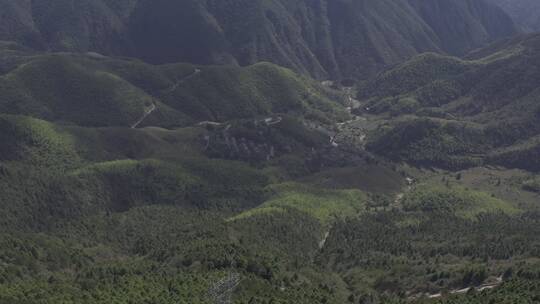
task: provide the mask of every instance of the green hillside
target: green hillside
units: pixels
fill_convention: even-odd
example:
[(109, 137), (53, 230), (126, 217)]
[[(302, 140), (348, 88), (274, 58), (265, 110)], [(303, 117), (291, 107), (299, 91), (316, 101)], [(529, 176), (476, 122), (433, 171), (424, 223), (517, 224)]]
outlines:
[(224, 121), (236, 118), (244, 118), (275, 113), (295, 113), (312, 117), (318, 116), (333, 120), (347, 118), (346, 112), (332, 101), (328, 97), (322, 88), (312, 80), (298, 76), (289, 70), (267, 63), (259, 63), (245, 68), (229, 67), (209, 67), (181, 84), (173, 90), (164, 94), (163, 101), (169, 105), (191, 116), (201, 120)]
[[(534, 297), (534, 291), (514, 295), (507, 286), (534, 286), (536, 279), (528, 273), (537, 253), (538, 217), (535, 209), (526, 209), (503, 197), (493, 197), (488, 189), (468, 190), (457, 179), (448, 187), (440, 177), (428, 177), (431, 187), (422, 182), (408, 190), (401, 169), (379, 164), (356, 163), (353, 171), (326, 162), (324, 167), (313, 166), (314, 151), (324, 154), (329, 153), (327, 141), (312, 140), (297, 140), (299, 123), (254, 128), (256, 133), (268, 134), (268, 143), (288, 142), (291, 148), (276, 149), (271, 159), (233, 157), (208, 154), (206, 136), (217, 139), (224, 130), (194, 126), (168, 130), (155, 127), (133, 129), (126, 127), (85, 127), (56, 124), (22, 116), (3, 115), (0, 126), (3, 141), (0, 166), (1, 217), (0, 252), (0, 302), (45, 303), (145, 303), (211, 303), (206, 292), (232, 269), (244, 279), (232, 296), (236, 303), (280, 301), (284, 303), (341, 303), (358, 299), (402, 303), (410, 296), (477, 285), (514, 267), (513, 275), (488, 296), (497, 299), (502, 291), (510, 299)], [(230, 121), (229, 140), (241, 134), (240, 121)], [(391, 179), (367, 184), (363, 175)], [(380, 187), (387, 187), (394, 194), (388, 195)], [(472, 296), (463, 299), (477, 304)]]
[(324, 120), (345, 119), (347, 114), (332, 98), (338, 96), (309, 79), (295, 74), (289, 70), (267, 63), (262, 63), (243, 68), (222, 66), (197, 67), (187, 64), (176, 64), (156, 66), (132, 60), (97, 57), (93, 55), (63, 54), (44, 55), (13, 51), (3, 50), (4, 57), (0, 58), (0, 64), (6, 66), (6, 73), (0, 77), (0, 91), (3, 97), (0, 101), (0, 108), (3, 113), (26, 115), (57, 122), (87, 126), (132, 126), (139, 121), (143, 126), (148, 123), (159, 126), (182, 126), (202, 121), (219, 121), (280, 113), (294, 113)]
[(308, 214), (317, 219), (324, 224), (328, 224), (337, 219), (359, 214), (365, 207), (367, 199), (363, 193), (359, 191), (323, 191), (303, 185), (291, 184), (279, 184), (270, 188), (269, 191), (277, 193), (257, 208), (250, 210), (231, 219), (232, 220), (238, 220), (266, 213), (285, 213), (290, 209), (295, 209)]
[(367, 148), (396, 160), (409, 160), (418, 164), (456, 169), (484, 164), (497, 164), (536, 170), (535, 164), (526, 165), (535, 155), (535, 138), (540, 132), (538, 121), (538, 88), (540, 53), (538, 35), (529, 35), (495, 44), (487, 48), (473, 52), (465, 60), (433, 54), (422, 55), (381, 74), (371, 81), (365, 83), (359, 90), (359, 97), (364, 103), (364, 112), (383, 118), (370, 138)]
[(436, 214), (444, 215), (453, 214), (461, 217), (470, 218), (474, 218), (480, 214), (493, 213), (503, 213), (511, 215), (519, 213), (519, 209), (509, 203), (488, 195), (487, 193), (479, 192), (459, 187), (444, 187), (426, 184), (418, 186), (415, 190), (407, 194), (402, 201), (403, 208), (408, 211), (417, 211), (432, 212)]
[(104, 71), (92, 70), (70, 58), (54, 57), (45, 57), (22, 64), (3, 77), (4, 112), (16, 114), (25, 114), (56, 121), (64, 121), (88, 126), (119, 125), (128, 125), (143, 113), (145, 107), (151, 104), (152, 98), (119, 77)]
[(540, 106), (540, 35), (516, 36), (470, 51), (516, 32), (516, 27), (505, 13), (484, 0), (301, 0), (26, 0), (0, 0), (0, 129), (0, 304), (202, 304), (229, 303), (240, 304), (486, 304), (539, 302), (540, 262)]
[[(284, 303), (341, 303), (365, 299), (396, 302), (409, 301), (404, 292), (416, 295), (478, 284), (507, 270), (509, 255), (522, 263), (532, 263), (537, 241), (535, 209), (509, 201), (505, 195), (493, 195), (489, 187), (467, 190), (469, 177), (451, 182), (396, 166), (372, 155), (356, 156), (329, 144), (327, 129), (348, 115), (332, 98), (342, 95), (267, 63), (245, 68), (201, 67), (196, 75), (189, 65), (156, 66), (118, 59), (90, 59), (85, 56), (64, 55), (36, 56), (25, 65), (19, 63), (5, 75), (14, 75), (38, 62), (46, 67), (84, 66), (74, 75), (105, 71), (142, 96), (164, 95), (156, 106), (174, 110), (193, 120), (199, 115), (171, 102), (176, 94), (183, 94), (211, 109), (221, 106), (223, 124), (211, 123), (166, 129), (161, 127), (97, 126), (74, 121), (75, 113), (59, 111), (66, 119), (39, 120), (35, 111), (0, 115), (0, 185), (0, 230), (0, 302), (45, 303), (127, 303), (162, 302), (211, 303), (206, 291), (232, 269), (244, 279), (232, 297), (238, 303), (280, 301)], [(83, 96), (87, 86), (74, 86), (68, 95), (47, 95), (51, 92), (66, 93), (50, 78), (37, 73), (27, 79), (25, 87), (36, 88), (30, 105), (55, 108), (52, 100), (68, 103), (66, 96)], [(232, 112), (235, 104), (213, 105), (212, 94), (233, 86), (231, 96), (248, 96), (236, 104), (255, 100), (271, 116), (250, 117), (251, 113)], [(516, 274), (496, 291), (504, 291), (510, 283), (524, 287), (537, 281), (516, 268)], [(422, 180), (415, 186), (404, 179), (411, 173)], [(486, 270), (479, 259), (487, 254), (492, 262)], [(477, 239), (487, 240), (492, 250), (477, 246)], [(175, 78), (186, 80), (170, 91), (170, 86)], [(442, 126), (445, 132), (460, 130), (460, 126)], [(223, 81), (227, 84), (221, 87), (208, 84)], [(105, 119), (111, 112), (94, 114)], [(39, 91), (40, 85), (47, 85), (47, 90)], [(418, 266), (418, 256), (426, 263)], [(451, 254), (436, 260), (444, 252)], [(408, 277), (396, 283), (396, 277)], [(495, 226), (497, 235), (489, 234)]]

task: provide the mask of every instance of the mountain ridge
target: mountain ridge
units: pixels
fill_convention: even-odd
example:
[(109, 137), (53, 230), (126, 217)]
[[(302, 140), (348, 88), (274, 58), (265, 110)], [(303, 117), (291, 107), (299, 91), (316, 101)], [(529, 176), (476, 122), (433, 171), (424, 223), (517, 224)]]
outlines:
[[(200, 64), (233, 64), (248, 65), (261, 61), (269, 61), (318, 78), (369, 77), (384, 67), (397, 63), (424, 51), (446, 52), (455, 55), (463, 55), (468, 51), (517, 32), (515, 25), (500, 9), (485, 2), (469, 0), (450, 1), (384, 0), (378, 1), (324, 0), (291, 2), (284, 0), (227, 1), (205, 0), (159, 1), (133, 0), (119, 2), (102, 0), (85, 0), (74, 2), (60, 0), (55, 2), (2, 0), (0, 7), (6, 12), (0, 16), (0, 24), (5, 30), (0, 32), (0, 40), (14, 40), (34, 48), (58, 51), (93, 51), (105, 54), (137, 57), (152, 63), (188, 62)], [(452, 19), (459, 20), (457, 28), (448, 21)]]
[(505, 10), (516, 22), (524, 31), (529, 32), (536, 32), (540, 31), (540, 2), (533, 0), (488, 0), (491, 2), (499, 6)]
[(540, 297), (540, 74), (540, 34), (505, 38), (517, 29), (501, 10), (474, 0), (0, 0), (0, 40), (0, 57), (0, 303), (49, 304), (235, 303), (240, 304), (455, 304), (536, 303)]
[(364, 102), (365, 112), (376, 115), (385, 115), (386, 122), (379, 128), (368, 147), (397, 159), (402, 158), (426, 165), (432, 165), (458, 169), (487, 163), (538, 171), (539, 165), (534, 161), (527, 162), (527, 158), (533, 159), (539, 149), (537, 138), (540, 131), (539, 115), (540, 108), (536, 102), (539, 95), (538, 84), (540, 77), (540, 34), (529, 34), (497, 43), (472, 53), (463, 59), (431, 53), (421, 55), (379, 75), (360, 89), (359, 98)]

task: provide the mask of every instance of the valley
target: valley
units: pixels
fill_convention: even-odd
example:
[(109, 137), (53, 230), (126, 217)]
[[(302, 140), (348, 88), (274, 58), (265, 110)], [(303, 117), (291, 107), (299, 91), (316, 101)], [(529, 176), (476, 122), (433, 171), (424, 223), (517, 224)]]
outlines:
[(505, 1), (471, 0), (292, 1), (280, 0), (140, 0), (22, 1), (2, 0), (0, 8), (0, 304), (181, 304), (305, 304), (539, 304), (540, 298), (540, 34), (521, 32), (524, 26), (491, 2)]
[[(52, 123), (28, 117), (40, 112), (21, 112), (2, 115), (2, 184), (4, 226), (2, 260), (12, 266), (4, 268), (1, 301), (33, 297), (33, 292), (48, 290), (42, 297), (53, 302), (60, 296), (97, 304), (103, 301), (139, 298), (162, 303), (177, 302), (189, 294), (195, 303), (207, 303), (206, 292), (231, 266), (243, 278), (233, 296), (241, 303), (250, 299), (295, 299), (296, 303), (330, 302), (413, 301), (417, 303), (468, 299), (472, 289), (490, 299), (513, 284), (531, 284), (532, 277), (515, 274), (493, 284), (487, 279), (510, 271), (518, 258), (523, 268), (536, 267), (538, 193), (522, 190), (527, 181), (536, 178), (534, 173), (488, 166), (449, 170), (444, 168), (416, 166), (408, 159), (398, 162), (382, 157), (369, 145), (389, 120), (385, 112), (366, 111), (375, 101), (352, 97), (351, 88), (337, 89), (301, 79), (284, 97), (304, 92), (305, 104), (293, 112), (261, 112), (257, 119), (244, 118), (242, 112), (230, 112), (231, 118), (212, 122), (217, 116), (179, 106), (168, 96), (189, 97), (190, 82), (222, 70), (182, 68), (164, 72), (174, 78), (156, 85), (138, 82), (136, 91), (154, 102), (140, 105), (140, 120), (131, 129), (113, 121), (110, 126), (77, 126), (63, 122), (72, 115), (67, 113)], [(128, 65), (120, 61), (106, 64), (118, 75), (131, 75), (130, 68), (155, 69), (142, 64)], [(67, 59), (104, 70), (104, 63), (75, 57)], [(167, 115), (176, 115), (186, 121), (185, 126), (168, 127)], [(278, 72), (276, 81), (298, 81), (287, 71), (269, 69)], [(27, 183), (41, 185), (32, 192), (19, 191)], [(162, 289), (171, 284), (183, 289), (174, 294)], [(27, 261), (15, 258), (22, 250), (29, 250)], [(491, 247), (476, 247), (478, 238)], [(64, 260), (51, 260), (53, 252)], [(315, 107), (326, 107), (318, 115)], [(47, 286), (34, 291), (35, 284)], [(32, 100), (44, 100), (36, 93)], [(110, 113), (96, 112), (96, 118)], [(46, 234), (46, 242), (36, 236)], [(132, 293), (143, 287), (145, 293)], [(438, 244), (432, 249), (424, 243)], [(233, 263), (225, 257), (235, 255)], [(140, 272), (148, 273), (139, 281)], [(179, 85), (174, 79), (185, 80)], [(106, 277), (115, 281), (102, 281)]]

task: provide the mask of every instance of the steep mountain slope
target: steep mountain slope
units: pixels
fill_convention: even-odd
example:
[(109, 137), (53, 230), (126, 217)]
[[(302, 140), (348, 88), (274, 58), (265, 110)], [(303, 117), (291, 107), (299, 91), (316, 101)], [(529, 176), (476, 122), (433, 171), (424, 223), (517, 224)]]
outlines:
[(220, 121), (281, 113), (295, 113), (318, 120), (347, 118), (347, 111), (329, 99), (340, 100), (340, 96), (335, 95), (314, 81), (269, 63), (260, 63), (249, 67), (215, 66), (198, 67), (188, 64), (176, 64), (156, 66), (133, 60), (109, 58), (95, 54), (43, 54), (21, 50), (11, 50), (17, 46), (7, 44), (0, 52), (0, 67), (3, 73), (0, 77), (0, 112), (12, 114), (27, 115), (51, 121), (70, 123), (85, 126), (143, 126), (148, 123), (158, 126), (182, 126), (202, 121)]
[[(529, 36), (501, 41), (460, 58), (439, 54), (444, 51), (459, 54), (514, 31), (501, 11), (470, 0), (0, 0), (0, 33), (12, 41), (0, 41), (0, 304), (77, 304), (205, 304), (225, 302), (248, 304), (334, 304), (537, 303), (540, 296), (540, 174), (540, 129), (540, 36)], [(398, 63), (372, 80), (359, 83), (358, 101), (353, 96), (354, 88), (319, 81), (262, 59), (272, 61), (319, 77), (351, 75), (365, 77), (390, 64)], [(482, 167), (453, 171), (490, 163), (525, 170)], [(428, 49), (439, 53), (425, 53), (403, 64), (402, 60)], [(139, 59), (99, 54), (135, 54)], [(202, 65), (194, 63), (241, 63), (237, 65)], [(177, 63), (178, 57), (193, 63)]]
[(528, 32), (535, 32), (540, 31), (540, 2), (533, 0), (489, 0), (493, 3), (501, 7), (514, 19), (516, 23), (522, 27), (522, 29)]
[(360, 90), (360, 97), (367, 102), (366, 106), (372, 114), (386, 113), (401, 118), (392, 120), (386, 127), (379, 130), (378, 136), (372, 137), (371, 149), (396, 158), (414, 159), (418, 163), (455, 167), (477, 165), (483, 161), (534, 170), (540, 169), (533, 155), (538, 150), (535, 138), (540, 134), (539, 114), (540, 110), (538, 103), (540, 75), (540, 35), (531, 35), (502, 42), (470, 54), (466, 60), (433, 54), (422, 55), (380, 75)]
[(428, 1), (403, 0), (360, 1), (342, 0), (336, 1), (318, 0), (314, 1), (262, 0), (249, 1), (185, 0), (180, 1), (166, 0), (151, 1), (145, 0), (116, 1), (94, 0), (27, 1), (1, 0), (0, 39), (17, 41), (34, 48), (75, 51), (96, 51), (104, 54), (134, 56), (153, 63), (188, 62), (201, 64), (216, 63), (236, 63), (248, 65), (261, 61), (269, 61), (320, 78), (358, 77), (366, 78), (386, 66), (395, 64), (423, 51), (436, 51), (459, 55), (499, 38), (505, 37), (516, 32), (514, 24), (501, 10), (481, 1), (466, 0), (452, 1), (448, 0)]
[(481, 47), (486, 44), (486, 42), (495, 40), (502, 37), (507, 37), (513, 34), (511, 22), (506, 14), (497, 7), (491, 6), (482, 1), (453, 1), (437, 0), (433, 1), (409, 0), (409, 2), (418, 12), (421, 17), (431, 28), (436, 34), (440, 41), (440, 45), (441, 49), (452, 55), (462, 55), (469, 50)]

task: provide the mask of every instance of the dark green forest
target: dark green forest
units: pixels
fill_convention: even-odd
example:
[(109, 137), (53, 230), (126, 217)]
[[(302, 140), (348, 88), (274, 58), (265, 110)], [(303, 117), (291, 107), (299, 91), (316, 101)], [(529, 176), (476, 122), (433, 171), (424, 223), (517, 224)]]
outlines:
[(138, 0), (24, 1), (0, 0), (0, 304), (204, 304), (225, 303), (246, 304), (540, 304), (540, 35), (519, 33), (523, 27), (490, 1), (408, 0), (360, 1), (210, 0), (154, 1)]

